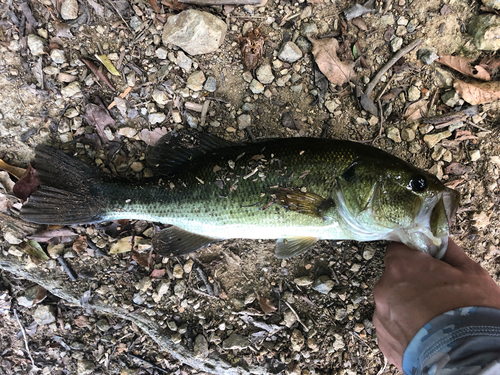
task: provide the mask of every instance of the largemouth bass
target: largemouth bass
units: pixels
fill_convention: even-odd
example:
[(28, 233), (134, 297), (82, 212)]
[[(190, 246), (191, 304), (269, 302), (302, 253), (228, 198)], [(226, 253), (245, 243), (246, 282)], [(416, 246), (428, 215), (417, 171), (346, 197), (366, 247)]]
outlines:
[[(274, 139), (245, 145), (232, 143), (201, 132), (196, 136), (165, 136), (153, 150), (149, 159), (162, 177), (159, 183), (126, 183), (111, 179), (80, 161), (48, 146), (37, 146), (34, 164), (42, 184), (22, 208), (21, 216), (24, 220), (41, 224), (85, 224), (122, 219), (148, 220), (173, 225), (156, 234), (152, 244), (162, 254), (180, 255), (189, 253), (216, 241), (233, 238), (260, 239), (277, 239), (276, 257), (285, 258), (303, 253), (321, 239), (368, 241), (379, 240), (395, 240), (441, 259), (447, 248), (449, 227), (458, 207), (459, 193), (445, 186), (435, 177), (377, 148), (350, 141), (304, 138)], [(186, 144), (187, 137), (195, 144)]]

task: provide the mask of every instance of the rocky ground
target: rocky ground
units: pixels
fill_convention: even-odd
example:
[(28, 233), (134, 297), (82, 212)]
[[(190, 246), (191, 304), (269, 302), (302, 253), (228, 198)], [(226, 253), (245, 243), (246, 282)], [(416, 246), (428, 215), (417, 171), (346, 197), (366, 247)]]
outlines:
[[(356, 8), (352, 2), (269, 0), (260, 5), (190, 5), (171, 0), (52, 0), (28, 1), (8, 0), (0, 4), (0, 158), (11, 165), (26, 169), (37, 144), (50, 144), (79, 156), (82, 160), (114, 176), (141, 179), (154, 175), (145, 161), (145, 153), (163, 134), (183, 128), (196, 128), (229, 140), (250, 142), (258, 138), (304, 136), (349, 139), (375, 145), (433, 173), (463, 195), (452, 233), (453, 238), (498, 281), (499, 233), (498, 185), (500, 169), (498, 118), (500, 91), (496, 84), (499, 17), (489, 5), (459, 0), (428, 0), (372, 2)], [(184, 258), (161, 258), (150, 252), (154, 223), (123, 221), (96, 225), (48, 228), (28, 225), (15, 218), (21, 203), (12, 193), (14, 176), (0, 171), (1, 289), (0, 373), (11, 374), (194, 374), (198, 373), (373, 374), (397, 373), (378, 350), (372, 320), (374, 306), (371, 290), (383, 271), (384, 243), (323, 241), (300, 257), (284, 260), (274, 258), (272, 241), (224, 241)], [(323, 57), (313, 51), (313, 45), (336, 38)], [(377, 82), (372, 79), (398, 52), (402, 55)], [(486, 73), (492, 82), (487, 88), (477, 83)], [(410, 52), (404, 49), (420, 38), (422, 43)], [(193, 16), (193, 24), (181, 24)], [(465, 58), (458, 61), (445, 55)]]

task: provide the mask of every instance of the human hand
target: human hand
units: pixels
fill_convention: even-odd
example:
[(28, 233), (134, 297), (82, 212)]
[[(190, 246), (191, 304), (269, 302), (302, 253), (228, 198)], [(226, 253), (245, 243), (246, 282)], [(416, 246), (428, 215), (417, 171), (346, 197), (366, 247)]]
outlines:
[(493, 280), (484, 269), (466, 255), (463, 250), (450, 239), (446, 253), (442, 260), (438, 260), (422, 252), (411, 249), (400, 243), (393, 243), (389, 245), (385, 255), (385, 270), (381, 278), (374, 288), (373, 292), (376, 305), (373, 320), (377, 333), (379, 347), (388, 360), (402, 370), (402, 360), (406, 348), (417, 332), (428, 322), (442, 313), (462, 307), (475, 306), (500, 308), (500, 288)]

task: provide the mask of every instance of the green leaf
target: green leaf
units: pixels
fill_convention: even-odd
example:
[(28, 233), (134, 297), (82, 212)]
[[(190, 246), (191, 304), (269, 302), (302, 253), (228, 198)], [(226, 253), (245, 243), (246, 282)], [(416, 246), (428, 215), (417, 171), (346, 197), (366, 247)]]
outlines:
[(120, 74), (109, 59), (106, 55), (95, 55), (95, 56), (106, 68), (111, 74), (116, 76), (120, 76)]
[(353, 53), (354, 59), (357, 59), (358, 58), (357, 53), (357, 48), (355, 44), (353, 47)]
[(33, 240), (30, 240), (24, 244), (23, 248), (24, 252), (33, 258), (38, 259), (36, 260), (44, 261), (49, 260), (49, 256), (44, 252), (39, 243)]

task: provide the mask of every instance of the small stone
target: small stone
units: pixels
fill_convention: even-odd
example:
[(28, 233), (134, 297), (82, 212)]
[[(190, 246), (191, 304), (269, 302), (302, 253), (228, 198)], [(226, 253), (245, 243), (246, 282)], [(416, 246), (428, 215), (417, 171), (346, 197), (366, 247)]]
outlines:
[(305, 341), (304, 337), (301, 332), (297, 329), (294, 329), (290, 338), (292, 350), (297, 351), (297, 352), (301, 350), (304, 345)]
[(298, 93), (302, 92), (303, 86), (301, 82), (300, 84), (292, 86), (290, 88), (293, 92)]
[(53, 308), (52, 306), (40, 305), (39, 305), (34, 312), (33, 317), (34, 321), (39, 325), (43, 325), (50, 324), (56, 321), (56, 319)]
[(442, 167), (438, 164), (434, 164), (429, 170), (428, 172), (434, 175), (440, 180), (443, 178), (443, 172)]
[(246, 81), (244, 82), (250, 83), (253, 79), (252, 73), (248, 71), (245, 71), (243, 74), (243, 79)]
[(482, 0), (482, 2), (486, 7), (490, 7), (495, 9), (500, 10), (500, 2), (497, 0)]
[(208, 91), (209, 92), (215, 92), (216, 90), (216, 80), (213, 76), (209, 76), (205, 82), (204, 86), (204, 90)]
[(399, 17), (397, 21), (397, 25), (407, 26), (406, 25), (408, 24), (409, 20), (406, 18), (402, 16), (403, 17)]
[(365, 249), (363, 253), (363, 259), (368, 260), (372, 259), (375, 254), (375, 249), (369, 247)]
[(152, 113), (148, 116), (150, 124), (155, 124), (164, 122), (166, 120), (166, 116), (164, 113), (160, 112), (154, 112), (156, 113)]
[(431, 47), (432, 48), (422, 48), (417, 51), (417, 56), (424, 64), (428, 65), (432, 64), (435, 60), (439, 58), (439, 54), (438, 56), (437, 51), (435, 48)]
[(186, 73), (189, 73), (192, 67), (192, 63), (193, 63), (192, 59), (187, 56), (183, 51), (179, 51), (177, 55), (177, 60), (176, 58), (177, 64), (178, 66), (186, 71)]
[(297, 322), (297, 318), (295, 314), (290, 310), (287, 310), (284, 314), (284, 318), (282, 324), (283, 324), (289, 328), (294, 324)]
[(251, 125), (251, 116), (247, 114), (243, 114), (239, 116), (237, 120), (238, 122), (238, 127), (240, 130), (244, 130), (245, 129)]
[(48, 75), (56, 75), (60, 73), (60, 69), (54, 66), (48, 66), (44, 68), (43, 67), (43, 72)]
[(272, 72), (272, 67), (268, 64), (262, 64), (257, 68), (256, 73), (257, 79), (263, 84), (270, 84), (274, 79), (275, 78)]
[(400, 143), (401, 141), (400, 133), (399, 129), (394, 127), (390, 127), (387, 131), (387, 137), (397, 143)]
[(301, 35), (305, 37), (318, 34), (318, 29), (315, 23), (303, 23), (300, 28), (300, 35)]
[(60, 10), (61, 18), (65, 20), (73, 20), (77, 18), (78, 16), (78, 1), (76, 0), (63, 0)]
[(419, 128), (419, 130), (422, 135), (430, 133), (434, 128), (435, 127), (431, 124), (422, 124)]
[(471, 20), (468, 26), (468, 32), (473, 37), (475, 46), (480, 50), (495, 51), (500, 49), (500, 38), (497, 36), (500, 35), (500, 16), (490, 13), (482, 14), (475, 17)]
[(95, 368), (95, 364), (92, 362), (88, 360), (83, 359), (79, 359), (77, 365), (77, 375), (90, 375), (94, 373)]
[(167, 93), (164, 91), (160, 91), (162, 90), (155, 89), (153, 92), (152, 97), (154, 101), (158, 104), (162, 106), (164, 106), (169, 102), (169, 98)]
[(199, 121), (199, 119), (195, 116), (189, 112), (186, 112), (185, 116), (187, 124), (192, 128), (196, 129), (198, 125)]
[(57, 64), (62, 64), (66, 62), (66, 59), (63, 51), (59, 49), (54, 49), (50, 52), (51, 60)]
[(250, 84), (249, 87), (253, 94), (259, 94), (263, 92), (265, 88), (264, 88), (263, 84), (258, 81), (255, 79), (253, 79)]
[(479, 150), (475, 150), (471, 152), (470, 153), (470, 158), (472, 162), (474, 162), (480, 159), (481, 155)]
[(438, 143), (442, 140), (447, 138), (451, 136), (453, 134), (449, 131), (447, 130), (440, 133), (430, 134), (428, 134), (424, 136), (424, 140), (427, 144), (429, 148), (432, 148)]
[(278, 54), (278, 58), (284, 62), (293, 63), (302, 58), (303, 54), (300, 48), (294, 43), (290, 41), (284, 43), (281, 48)]
[(396, 52), (401, 48), (403, 43), (403, 39), (400, 37), (395, 37), (390, 43), (391, 48), (392, 52)]
[(255, 104), (251, 103), (244, 103), (242, 107), (242, 110), (245, 111), (253, 111), (255, 108)]
[(194, 91), (200, 91), (203, 87), (203, 85), (206, 79), (204, 74), (203, 71), (199, 70), (194, 72), (188, 77), (186, 87)]
[(141, 305), (145, 302), (145, 298), (141, 293), (137, 293), (133, 295), (133, 302), (136, 304)]
[(182, 338), (181, 334), (177, 333), (173, 333), (171, 336), (172, 341), (174, 344), (178, 344), (181, 343), (182, 339)]
[(307, 38), (303, 37), (304, 36), (299, 36), (295, 42), (296, 44), (304, 54), (310, 51), (312, 47), (312, 45)]
[(421, 92), (419, 88), (412, 84), (408, 90), (408, 101), (413, 102), (419, 100), (421, 96)]
[(441, 99), (443, 103), (452, 108), (458, 105), (464, 104), (463, 103), (463, 101), (455, 90), (449, 90), (447, 91), (441, 95)]
[(308, 286), (312, 284), (313, 282), (313, 281), (310, 277), (306, 276), (298, 278), (296, 278), (294, 279), (294, 283), (298, 285), (299, 286)]
[(435, 68), (435, 74), (436, 80), (435, 80), (438, 87), (452, 87), (453, 85), (454, 79), (453, 74), (446, 70), (437, 66)]
[(182, 117), (180, 113), (180, 111), (176, 110), (175, 109), (172, 113), (172, 118), (175, 124), (176, 123), (182, 123)]
[(76, 81), (69, 84), (61, 89), (61, 94), (63, 98), (68, 99), (74, 97), (78, 95), (81, 95), (81, 90), (79, 82), (76, 82)]
[(341, 351), (345, 348), (345, 344), (342, 336), (338, 334), (334, 334), (335, 340), (332, 346), (332, 348), (334, 352)]
[(420, 152), (422, 147), (421, 146), (418, 142), (410, 142), (408, 150), (409, 148), (410, 153), (415, 154), (419, 153)]
[(184, 272), (183, 267), (179, 264), (175, 264), (175, 265), (173, 269), (173, 276), (178, 279), (182, 279), (183, 277)]
[(174, 323), (176, 322), (171, 320), (167, 322), (167, 325), (170, 330), (176, 332), (178, 328), (176, 323)]
[(436, 161), (440, 160), (446, 151), (446, 149), (440, 145), (436, 145), (432, 154), (431, 155), (432, 159)]
[(32, 54), (32, 55), (36, 56), (43, 55), (44, 53), (44, 39), (37, 35), (33, 34), (29, 34), (28, 37), (28, 46)]
[(191, 273), (194, 263), (192, 259), (188, 259), (185, 263), (183, 267), (184, 272), (187, 274)]
[(157, 293), (159, 298), (161, 299), (164, 295), (170, 294), (170, 282), (166, 280), (161, 280), (160, 284), (157, 289)]
[(152, 283), (151, 279), (148, 277), (143, 277), (140, 281), (134, 284), (135, 288), (139, 290), (140, 291), (145, 292), (151, 287)]
[(326, 276), (322, 276), (315, 280), (314, 284), (313, 289), (323, 294), (328, 294), (334, 286), (335, 284), (333, 281)]
[(478, 230), (483, 230), (487, 228), (489, 226), (490, 222), (490, 217), (487, 212), (481, 211), (483, 212), (478, 213), (474, 213), (472, 218), (473, 222), (473, 226)]
[(186, 283), (183, 281), (185, 280), (179, 280), (174, 287), (174, 294), (180, 298), (183, 296), (186, 290)]
[(96, 322), (96, 326), (100, 331), (105, 332), (109, 330), (111, 328), (107, 320), (103, 318), (101, 319), (100, 319)]
[(159, 59), (163, 60), (167, 59), (168, 51), (161, 47), (157, 49), (156, 48), (155, 54)]
[(245, 349), (249, 346), (249, 342), (248, 339), (235, 333), (233, 333), (225, 340), (224, 340), (222, 345), (224, 350), (240, 350)]
[(136, 161), (137, 162), (133, 162), (130, 166), (130, 169), (134, 172), (140, 172), (144, 169), (144, 165), (140, 162)]
[(193, 349), (195, 358), (202, 359), (206, 358), (209, 354), (209, 350), (208, 343), (205, 337), (201, 334), (200, 334), (196, 336)]
[(410, 128), (406, 128), (401, 131), (401, 138), (406, 142), (410, 142), (414, 140), (415, 138), (415, 132)]
[(299, 19), (305, 19), (311, 17), (312, 13), (312, 7), (309, 5), (308, 4), (302, 11), (299, 17), (301, 18)]
[(340, 106), (340, 103), (338, 103), (334, 100), (329, 100), (325, 102), (325, 106), (329, 112), (334, 113), (336, 109)]

